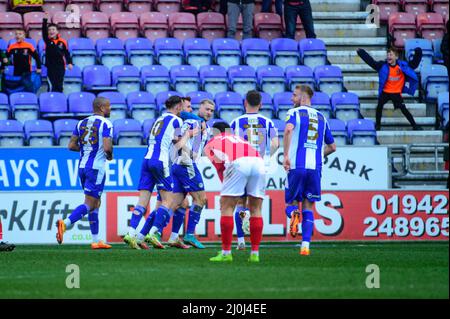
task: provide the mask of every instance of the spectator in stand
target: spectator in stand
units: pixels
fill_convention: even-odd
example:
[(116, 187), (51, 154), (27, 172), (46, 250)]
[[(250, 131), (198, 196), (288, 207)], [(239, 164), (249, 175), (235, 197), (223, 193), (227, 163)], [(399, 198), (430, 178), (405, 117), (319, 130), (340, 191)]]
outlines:
[(286, 37), (288, 38), (295, 39), (295, 33), (296, 29), (297, 17), (300, 16), (307, 38), (316, 38), (316, 35), (314, 31), (314, 26), (312, 14), (312, 9), (309, 0), (285, 0), (284, 7), (284, 15), (286, 27)]
[(240, 14), (242, 14), (243, 20), (243, 39), (252, 38), (253, 28), (253, 18), (254, 14), (255, 0), (228, 0), (228, 6), (227, 10), (228, 18), (228, 38), (235, 38), (237, 27), (238, 19)]
[[(274, 0), (263, 0), (262, 3), (262, 8), (261, 12), (268, 13), (272, 12), (271, 8), (272, 6), (272, 1)], [(275, 0), (275, 6), (276, 12), (281, 18), (283, 14), (283, 0)]]
[[(365, 63), (379, 73), (379, 91), (378, 104), (376, 110), (376, 131), (380, 130), (381, 126), (381, 122), (382, 110), (385, 104), (390, 100), (393, 104), (395, 109), (399, 108), (403, 114), (411, 124), (414, 130), (422, 130), (422, 127), (417, 125), (413, 117), (406, 107), (403, 100), (402, 93), (413, 95), (418, 87), (418, 78), (414, 70), (419, 66), (422, 56), (422, 50), (418, 47), (410, 61), (408, 62), (398, 59), (399, 55), (397, 49), (393, 48), (387, 49), (387, 58), (383, 61), (375, 61), (364, 49), (358, 48), (357, 53)], [(404, 85), (408, 82), (408, 86)]]
[(196, 12), (199, 13), (203, 12), (207, 12), (211, 10), (212, 2), (212, 0), (190, 0), (189, 3), (190, 6), (194, 8), (196, 8)]
[(442, 53), (444, 59), (444, 63), (447, 68), (449, 76), (450, 74), (450, 68), (449, 63), (450, 65), (449, 56), (449, 23), (450, 19), (446, 24), (446, 32), (442, 40), (440, 49)]
[(224, 15), (228, 14), (227, 13), (228, 0), (219, 0), (219, 12)]

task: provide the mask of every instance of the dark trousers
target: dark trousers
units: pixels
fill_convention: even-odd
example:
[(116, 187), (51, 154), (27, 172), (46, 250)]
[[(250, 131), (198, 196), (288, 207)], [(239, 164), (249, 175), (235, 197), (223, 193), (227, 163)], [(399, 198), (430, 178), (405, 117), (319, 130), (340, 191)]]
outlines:
[(417, 126), (415, 121), (412, 115), (407, 109), (405, 105), (402, 97), (400, 93), (388, 93), (382, 92), (378, 100), (378, 104), (376, 110), (376, 129), (379, 130), (381, 125), (381, 121), (382, 111), (384, 106), (388, 101), (392, 101), (395, 109), (399, 108), (403, 114), (414, 128)]
[[(269, 13), (271, 12), (272, 0), (263, 0), (262, 2), (262, 6), (261, 11), (265, 13)], [(280, 16), (284, 15), (283, 14), (283, 0), (275, 0), (275, 5), (276, 13)]]
[[(190, 5), (194, 6), (198, 8), (198, 13), (203, 12), (206, 10), (207, 12), (211, 7), (211, 0), (190, 0)], [(203, 9), (204, 7), (205, 9), (205, 10)]]
[(220, 4), (219, 8), (219, 12), (224, 15), (228, 14), (227, 13), (228, 4), (228, 0), (220, 0), (219, 4)]
[(286, 26), (286, 37), (288, 38), (295, 39), (296, 25), (297, 17), (300, 16), (307, 38), (316, 38), (316, 35), (314, 31), (314, 26), (312, 14), (312, 9), (309, 0), (299, 0), (301, 5), (292, 6), (285, 2), (284, 10), (284, 14)]
[(56, 66), (58, 67), (52, 66), (48, 66), (47, 71), (47, 75), (50, 83), (49, 90), (49, 91), (54, 92), (63, 92), (63, 83), (64, 79), (65, 69), (64, 67)]

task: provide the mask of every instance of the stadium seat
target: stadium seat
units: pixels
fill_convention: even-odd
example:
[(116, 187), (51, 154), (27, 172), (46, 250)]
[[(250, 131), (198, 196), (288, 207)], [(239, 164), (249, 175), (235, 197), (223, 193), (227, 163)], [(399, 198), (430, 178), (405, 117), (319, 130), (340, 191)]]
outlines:
[(28, 120), (24, 122), (25, 138), (26, 142), (29, 146), (38, 147), (51, 147), (53, 144), (53, 139), (54, 135), (52, 123), (47, 120)]
[(6, 51), (7, 47), (7, 42), (4, 40), (0, 38), (0, 50), (2, 51)]
[(110, 118), (111, 122), (117, 119), (123, 119), (127, 117), (127, 110), (128, 112), (127, 104), (125, 98), (123, 94), (119, 92), (109, 91), (105, 92), (98, 93), (98, 97), (103, 97), (109, 99), (111, 108)]
[(242, 41), (242, 50), (243, 62), (248, 65), (256, 69), (261, 66), (265, 66), (270, 65), (271, 58), (270, 51), (269, 47), (270, 45), (268, 41), (264, 39), (250, 38), (251, 39), (246, 39)]
[(93, 112), (93, 103), (96, 96), (92, 93), (88, 92), (77, 92), (71, 93), (68, 97), (68, 105), (69, 113), (74, 113), (78, 117), (85, 117), (90, 116)]
[(55, 12), (52, 17), (52, 22), (58, 26), (58, 30), (61, 37), (67, 40), (74, 38), (77, 38), (82, 36), (81, 30), (80, 17), (67, 11), (60, 12)]
[(257, 69), (256, 74), (257, 72), (258, 85), (261, 91), (270, 94), (272, 98), (275, 93), (280, 93), (285, 91), (286, 85), (285, 75), (283, 69), (280, 67), (272, 65), (266, 66), (261, 66)]
[(82, 14), (94, 11), (96, 6), (96, 5), (95, 1), (91, 0), (67, 0), (66, 3), (68, 5), (76, 6), (78, 11), (75, 12)]
[(443, 19), (447, 21), (449, 17), (449, 1), (447, 0), (432, 0), (430, 6), (433, 12), (440, 14), (445, 18)]
[(335, 144), (338, 146), (346, 145), (347, 143), (347, 139), (348, 135), (347, 131), (346, 124), (344, 121), (337, 119), (328, 119), (328, 124), (329, 122), (330, 129), (334, 138)]
[(153, 0), (125, 0), (124, 3), (128, 11), (138, 13), (144, 13), (152, 11)]
[[(302, 39), (306, 38), (306, 34), (304, 28), (304, 27), (300, 18), (298, 15), (296, 23), (296, 28), (294, 36), (295, 41), (299, 41)], [(284, 15), (282, 19), (283, 26), (283, 30), (286, 30)]]
[(119, 66), (125, 64), (125, 52), (123, 43), (120, 39), (114, 38), (106, 38), (97, 40), (96, 45), (97, 56), (100, 63), (107, 67), (110, 71), (114, 66)]
[(130, 146), (134, 146), (141, 145), (142, 139), (143, 138), (141, 122), (134, 119), (118, 119), (113, 122), (114, 132), (114, 136), (113, 140), (116, 145)]
[(66, 4), (66, 0), (47, 0), (43, 2), (42, 9), (44, 12), (48, 12), (49, 14), (53, 14), (57, 12), (62, 12), (65, 10)]
[(321, 112), (325, 117), (325, 118), (329, 119), (332, 117), (332, 113), (333, 113), (331, 105), (329, 96), (325, 93), (315, 91), (311, 100), (311, 107)]
[(9, 117), (9, 107), (8, 96), (4, 93), (0, 93), (0, 120), (7, 120)]
[(265, 116), (270, 119), (272, 119), (274, 116), (274, 109), (272, 97), (267, 93), (263, 92), (261, 92), (261, 98), (262, 96), (261, 104), (262, 104), (260, 109), (258, 113), (259, 113), (264, 116)]
[(402, 48), (404, 47), (404, 42), (406, 39), (415, 38), (416, 36), (416, 30), (415, 15), (409, 13), (397, 12), (399, 13), (394, 13), (389, 16), (388, 25), (388, 30), (391, 40), (391, 42), (395, 47)]
[(125, 47), (127, 58), (127, 62), (132, 65), (140, 69), (144, 66), (153, 65), (153, 46), (151, 40), (144, 38), (130, 38), (125, 41)]
[(180, 41), (184, 41), (185, 39), (194, 38), (197, 36), (197, 27), (195, 18), (194, 14), (185, 12), (176, 12), (175, 13), (171, 13), (168, 17), (169, 31), (171, 36), (180, 40)]
[(94, 65), (92, 66), (86, 66), (83, 70), (83, 79), (84, 89), (89, 91), (92, 90), (111, 90), (111, 78), (109, 69), (107, 67), (100, 65)]
[(300, 56), (300, 60), (302, 64), (308, 66), (313, 69), (317, 66), (327, 65), (327, 50), (325, 44), (322, 40), (318, 39), (310, 39), (307, 38), (300, 40), (299, 45)]
[(343, 89), (343, 77), (341, 69), (339, 67), (331, 65), (325, 65), (323, 66), (319, 66), (315, 67), (314, 71), (314, 75), (316, 82), (316, 87), (322, 92), (326, 93), (330, 96), (336, 92), (341, 92)]
[(42, 23), (43, 19), (46, 15), (42, 12), (26, 12), (28, 13), (24, 13), (23, 18), (24, 28), (28, 35), (28, 37), (34, 39), (37, 43), (42, 37)]
[(14, 38), (15, 34), (15, 30), (18, 28), (22, 28), (23, 26), (22, 17), (19, 13), (13, 12), (0, 12), (0, 38), (5, 39), (3, 40), (7, 41)]
[(93, 41), (103, 38), (108, 38), (110, 35), (110, 27), (109, 18), (107, 14), (100, 12), (85, 12), (81, 17), (82, 34)]
[(418, 14), (422, 13), (427, 12), (427, 0), (401, 0), (403, 11), (407, 13), (411, 13), (417, 16)]
[(111, 14), (115, 12), (118, 12), (125, 11), (121, 9), (123, 9), (123, 5), (124, 1), (118, 0), (96, 0), (97, 7), (98, 11), (105, 12), (103, 13)]
[(135, 13), (129, 12), (115, 12), (111, 14), (110, 22), (111, 20), (111, 31), (114, 36), (124, 41), (129, 38), (135, 38), (139, 36), (139, 22), (138, 17)]
[(314, 91), (315, 86), (315, 82), (314, 77), (313, 70), (307, 66), (301, 65), (296, 66), (290, 66), (285, 69), (287, 84), (287, 86), (290, 91), (294, 91), (295, 87), (300, 84), (309, 85)]
[(394, 13), (399, 12), (400, 8), (400, 0), (372, 0), (373, 4), (378, 6), (380, 15), (380, 21), (384, 23), (388, 21), (390, 15)]
[(347, 126), (348, 136), (350, 143), (356, 146), (369, 146), (377, 144), (376, 135), (375, 124), (372, 120), (362, 119), (355, 119), (347, 122)]
[(153, 126), (155, 119), (154, 118), (150, 119), (145, 119), (142, 125), (143, 137), (143, 144), (147, 144), (148, 142), (149, 135)]
[(211, 42), (212, 40), (220, 38), (225, 38), (226, 34), (225, 21), (224, 17), (221, 13), (215, 12), (202, 12), (197, 15), (197, 27), (200, 38), (204, 38)]
[[(235, 39), (241, 42), (243, 38), (243, 20), (242, 15), (239, 15), (237, 24), (236, 28)], [(226, 14), (225, 19), (226, 26), (229, 26), (229, 16), (227, 15)], [(253, 30), (251, 33), (253, 34)]]
[(184, 96), (189, 92), (198, 91), (199, 89), (198, 72), (196, 68), (192, 66), (188, 65), (182, 65), (178, 66), (172, 66), (170, 70), (171, 83), (174, 90), (180, 92)]
[(433, 64), (433, 59), (434, 53), (431, 41), (426, 39), (407, 39), (405, 42), (405, 55), (408, 61), (414, 56), (414, 52), (415, 48), (420, 47), (422, 50), (422, 58), (419, 66), (417, 71), (420, 71), (424, 66), (428, 66)]
[(284, 132), (286, 123), (284, 120), (276, 119), (271, 120), (273, 121), (274, 125), (277, 130), (278, 135), (279, 139), (280, 145), (283, 145)]
[(55, 137), (55, 141), (57, 145), (66, 146), (67, 146), (70, 140), (74, 130), (78, 124), (78, 120), (72, 119), (58, 119), (53, 122)]
[(209, 66), (204, 66), (200, 68), (199, 73), (200, 83), (203, 91), (205, 91), (215, 96), (219, 93), (228, 91), (228, 80), (227, 73), (224, 67), (220, 66), (213, 65)]
[(447, 124), (449, 121), (449, 93), (448, 91), (446, 92), (440, 92), (438, 95), (438, 111), (440, 115), (441, 119), (441, 127), (444, 128)]
[(145, 12), (140, 15), (139, 23), (140, 21), (140, 29), (142, 34), (147, 38), (154, 42), (157, 38), (164, 38), (169, 37), (167, 16), (165, 14), (158, 12)]
[(433, 64), (429, 67), (421, 69), (421, 81), (422, 89), (424, 90), (426, 99), (428, 101), (436, 101), (440, 92), (449, 92), (449, 79), (447, 69), (444, 65)]
[(164, 13), (170, 13), (179, 12), (180, 10), (181, 4), (181, 0), (154, 0), (154, 4), (156, 11)]
[(442, 53), (441, 48), (442, 39), (434, 39), (432, 40), (433, 50), (433, 61), (437, 64), (444, 64), (444, 58)]
[(213, 127), (215, 123), (219, 123), (221, 122), (229, 124), (228, 122), (222, 119), (218, 118), (213, 118), (211, 119), (207, 122), (207, 125), (212, 128)]
[(183, 46), (185, 59), (186, 63), (197, 68), (198, 71), (201, 66), (209, 65), (212, 64), (212, 56), (210, 43), (206, 39), (198, 38), (188, 39), (184, 40)]
[(281, 120), (285, 120), (287, 112), (292, 108), (292, 93), (290, 92), (284, 92), (280, 93), (276, 93), (273, 97), (274, 111), (276, 115), (277, 118)]
[(283, 37), (282, 27), (282, 23), (281, 18), (278, 14), (274, 13), (256, 13), (254, 16), (254, 29), (257, 37), (271, 41), (272, 39), (279, 38)]
[(69, 50), (72, 56), (72, 60), (73, 64), (77, 66), (82, 70), (87, 66), (94, 65), (96, 62), (96, 52), (94, 44), (92, 40), (88, 38), (74, 38), (69, 40), (68, 44), (69, 46)]
[(233, 66), (228, 69), (228, 77), (230, 89), (235, 92), (241, 94), (244, 98), (248, 91), (257, 89), (257, 80), (255, 71), (253, 67), (242, 65), (244, 66), (236, 65), (238, 66)]
[(161, 92), (157, 94), (155, 98), (156, 102), (156, 105), (159, 112), (159, 115), (161, 115), (166, 112), (165, 104), (166, 100), (172, 96), (182, 96), (179, 92), (173, 91), (168, 91), (164, 92)]
[(141, 85), (141, 81), (139, 69), (137, 67), (130, 65), (118, 65), (113, 67), (111, 71), (112, 81), (112, 85), (117, 87), (117, 91), (125, 95), (131, 92), (140, 91)]
[(155, 97), (159, 92), (170, 91), (170, 81), (169, 72), (167, 68), (161, 65), (153, 65), (151, 66), (144, 66), (141, 70), (141, 76), (142, 86), (147, 92), (152, 93)]
[(233, 39), (221, 38), (223, 39), (217, 39), (213, 40), (212, 45), (212, 50), (214, 57), (216, 63), (221, 66), (227, 69), (231, 66), (240, 65), (241, 59), (241, 52), (240, 45), (238, 41)]
[(13, 118), (23, 123), (28, 120), (37, 120), (39, 116), (39, 105), (37, 96), (33, 93), (25, 92), (19, 92), (17, 93), (12, 93), (9, 97), (10, 104), (11, 108), (11, 114)]
[(145, 119), (151, 118), (156, 119), (158, 116), (158, 110), (155, 104), (155, 97), (151, 93), (145, 92), (132, 92), (127, 95), (127, 101), (128, 109), (129, 113), (133, 119), (140, 121), (141, 125)]
[(334, 113), (336, 119), (339, 119), (343, 121), (347, 121), (360, 118), (360, 105), (358, 95), (350, 92), (336, 92), (331, 95), (331, 101), (332, 109)]
[(14, 120), (0, 120), (0, 147), (19, 147), (23, 146), (24, 142), (23, 126), (21, 122)]
[(80, 68), (78, 66), (74, 65), (71, 71), (66, 66), (66, 69), (64, 77), (63, 90), (64, 94), (69, 95), (70, 93), (77, 92), (81, 92), (82, 90), (82, 72)]
[(194, 111), (197, 111), (199, 107), (201, 102), (206, 99), (213, 101), (214, 99), (213, 95), (207, 92), (201, 91), (197, 91), (195, 92), (188, 92), (186, 96), (191, 98), (191, 106)]
[(158, 63), (164, 66), (169, 69), (173, 66), (178, 65), (183, 65), (183, 54), (181, 42), (175, 38), (159, 38), (154, 41), (154, 47), (156, 59)]
[(39, 95), (39, 109), (41, 118), (49, 118), (61, 116), (67, 115), (67, 101), (66, 97), (64, 93), (54, 92), (46, 92)]
[(300, 56), (298, 48), (298, 42), (291, 39), (278, 38), (271, 41), (271, 52), (273, 64), (274, 64), (285, 69), (290, 66), (297, 66), (300, 60)]
[(215, 98), (216, 106), (216, 113), (218, 117), (224, 120), (229, 123), (236, 118), (242, 115), (245, 111), (243, 105), (243, 98), (240, 94), (233, 92), (223, 92), (216, 94)]
[(429, 40), (436, 39), (442, 39), (446, 30), (444, 22), (442, 15), (436, 13), (432, 13), (426, 12), (428, 13), (422, 13), (417, 16), (417, 30), (419, 35), (424, 38)]

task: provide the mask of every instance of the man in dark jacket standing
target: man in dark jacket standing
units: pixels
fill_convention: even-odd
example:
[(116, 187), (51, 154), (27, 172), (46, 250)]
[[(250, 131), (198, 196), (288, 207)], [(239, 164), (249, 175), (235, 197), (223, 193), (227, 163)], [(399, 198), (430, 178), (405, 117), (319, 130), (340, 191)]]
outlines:
[(421, 48), (416, 48), (412, 59), (408, 62), (398, 59), (399, 55), (398, 51), (394, 48), (387, 49), (387, 59), (383, 61), (375, 61), (364, 49), (358, 48), (357, 53), (365, 63), (379, 73), (379, 91), (378, 104), (376, 110), (376, 130), (380, 130), (381, 124), (382, 109), (386, 103), (390, 100), (392, 101), (395, 109), (399, 108), (415, 130), (423, 130), (416, 123), (411, 113), (407, 110), (403, 100), (402, 93), (413, 95), (418, 87), (418, 78), (414, 70), (419, 66), (422, 56), (422, 52)]
[(42, 27), (42, 34), (45, 44), (45, 64), (47, 68), (47, 74), (50, 84), (49, 91), (56, 92), (63, 92), (63, 85), (66, 63), (67, 63), (69, 69), (72, 69), (72, 62), (68, 47), (66, 40), (60, 37), (56, 24), (47, 24), (47, 19), (44, 17)]
[(255, 0), (228, 0), (227, 14), (228, 16), (228, 32), (227, 36), (234, 39), (235, 37), (239, 15), (242, 13), (243, 23), (243, 39), (252, 38), (254, 9), (255, 4)]
[(314, 31), (314, 26), (312, 14), (312, 10), (311, 5), (309, 0), (285, 0), (284, 7), (284, 15), (286, 27), (286, 37), (288, 38), (295, 39), (295, 35), (297, 22), (297, 17), (300, 16), (301, 21), (304, 28), (305, 32), (307, 38), (316, 38), (316, 35)]

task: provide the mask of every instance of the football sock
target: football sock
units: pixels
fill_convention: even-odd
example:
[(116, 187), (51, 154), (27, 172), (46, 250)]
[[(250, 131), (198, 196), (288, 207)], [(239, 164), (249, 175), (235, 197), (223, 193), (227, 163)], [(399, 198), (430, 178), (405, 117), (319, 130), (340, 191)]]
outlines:
[(259, 256), (259, 251), (253, 251), (252, 249), (251, 253), (252, 255), (256, 255)]
[(310, 242), (314, 227), (314, 216), (312, 211), (308, 210), (303, 210), (302, 215), (302, 241), (305, 242)]
[(139, 224), (143, 216), (145, 215), (146, 209), (145, 207), (137, 205), (135, 207), (131, 217), (129, 229), (129, 233), (130, 235), (134, 235)]
[(166, 207), (161, 205), (156, 212), (155, 220), (153, 225), (150, 230), (150, 234), (153, 235), (158, 231), (162, 234), (164, 227), (166, 227), (170, 220), (172, 214), (173, 214), (171, 210), (170, 210)]
[(179, 235), (178, 233), (172, 232), (169, 239), (171, 241), (176, 241)]
[(0, 242), (3, 238), (2, 235), (3, 237), (2, 228), (2, 223), (0, 219)]
[(222, 253), (224, 256), (229, 255), (231, 254), (231, 250), (222, 250)]
[(302, 241), (301, 248), (305, 248), (309, 249), (310, 243), (311, 242)]
[(154, 220), (156, 215), (156, 211), (152, 211), (147, 218), (143, 227), (138, 235), (138, 239), (142, 240), (149, 232), (154, 223)]
[(250, 230), (251, 248), (252, 252), (255, 251), (259, 251), (259, 246), (262, 238), (263, 224), (263, 218), (261, 217), (250, 217)]
[(285, 212), (288, 218), (291, 218), (292, 214), (292, 212), (298, 209), (299, 208), (295, 205), (289, 205), (291, 206), (286, 206), (286, 208)]
[(65, 219), (64, 222), (66, 226), (67, 227), (68, 227), (73, 224), (82, 219), (84, 215), (85, 215), (91, 210), (89, 206), (85, 204), (82, 204), (74, 209), (68, 218)]
[(178, 234), (181, 227), (184, 221), (185, 216), (185, 212), (186, 212), (185, 208), (180, 207), (175, 211), (173, 215), (172, 228), (172, 233), (174, 233)]
[(193, 234), (195, 233), (195, 229), (200, 220), (201, 213), (203, 208), (200, 206), (194, 204), (190, 207), (189, 212), (189, 218), (187, 228), (186, 234)]
[(237, 206), (234, 213), (234, 218), (236, 225), (237, 235), (238, 239), (242, 237), (242, 241), (244, 237), (244, 233), (242, 224), (242, 220), (239, 215), (239, 214), (241, 211), (245, 211), (245, 207), (241, 206)]
[(98, 240), (99, 226), (98, 209), (95, 209), (88, 214), (88, 218), (90, 226), (90, 228), (92, 236), (92, 240), (94, 243), (99, 241)]
[(245, 240), (244, 237), (238, 237), (238, 244), (245, 244)]
[(222, 249), (224, 252), (229, 251), (231, 251), (232, 239), (233, 233), (232, 235), (234, 225), (233, 224), (233, 216), (221, 216), (220, 223), (222, 239)]

